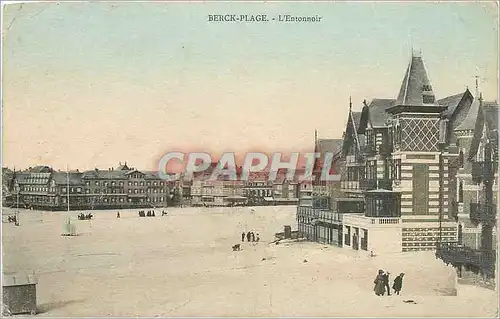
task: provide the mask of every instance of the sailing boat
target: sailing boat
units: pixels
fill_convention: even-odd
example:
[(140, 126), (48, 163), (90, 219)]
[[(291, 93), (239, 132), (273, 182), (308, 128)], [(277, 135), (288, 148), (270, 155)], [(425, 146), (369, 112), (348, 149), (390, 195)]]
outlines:
[(67, 197), (66, 203), (67, 201), (67, 215), (66, 213), (67, 218), (65, 223), (63, 226), (63, 231), (62, 236), (76, 236), (76, 228), (75, 224), (71, 223), (70, 208), (70, 192), (69, 173), (69, 169), (67, 166), (67, 173), (66, 171), (67, 181), (67, 185), (66, 189)]

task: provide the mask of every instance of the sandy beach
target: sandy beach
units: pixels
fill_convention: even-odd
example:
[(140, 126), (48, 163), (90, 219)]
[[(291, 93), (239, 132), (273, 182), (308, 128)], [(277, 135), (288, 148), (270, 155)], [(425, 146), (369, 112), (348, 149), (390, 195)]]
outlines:
[[(136, 210), (121, 210), (121, 219), (116, 218), (116, 211), (94, 211), (95, 218), (90, 221), (78, 221), (76, 211), (69, 214), (76, 225), (78, 236), (70, 237), (61, 236), (67, 212), (21, 211), (20, 228), (8, 223), (3, 223), (3, 274), (18, 272), (36, 273), (38, 280), (38, 294), (39, 316), (307, 316), (388, 316), (493, 317), (497, 312), (497, 296), (494, 291), (472, 286), (456, 286), (454, 270), (435, 258), (432, 252), (398, 254), (372, 257), (350, 250), (308, 242), (286, 242), (276, 245), (272, 243), (275, 232), (282, 232), (284, 224), (296, 229), (295, 206), (278, 207), (234, 208), (168, 208), (169, 215), (161, 218), (161, 213), (154, 218), (139, 218)], [(400, 271), (405, 273), (402, 295), (378, 297), (373, 294), (373, 280), (379, 268), (391, 271), (391, 282)], [(260, 243), (241, 242), (241, 231), (253, 231), (260, 235)], [(231, 246), (241, 243), (242, 251), (232, 251)], [(404, 303), (411, 299), (416, 303)]]

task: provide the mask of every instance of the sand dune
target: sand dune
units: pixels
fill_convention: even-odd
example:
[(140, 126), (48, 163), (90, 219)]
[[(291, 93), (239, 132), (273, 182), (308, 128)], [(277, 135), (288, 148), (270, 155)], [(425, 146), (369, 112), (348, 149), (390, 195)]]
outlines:
[[(138, 218), (136, 210), (121, 211), (122, 219), (116, 219), (116, 211), (97, 211), (93, 221), (78, 221), (75, 213), (70, 213), (80, 235), (75, 237), (60, 237), (66, 213), (22, 211), (20, 228), (10, 224), (3, 224), (3, 273), (35, 271), (39, 279), (38, 300), (42, 316), (323, 316), (494, 316), (497, 308), (496, 292), (472, 286), (455, 286), (455, 271), (434, 258), (433, 253), (404, 253), (370, 258), (353, 251), (307, 242), (290, 242), (277, 245), (269, 243), (274, 240), (274, 233), (282, 231), (285, 224), (296, 230), (295, 207), (257, 207), (252, 214), (250, 208), (170, 208), (168, 217)], [(373, 280), (378, 268), (389, 270), (394, 276), (400, 272), (406, 273), (402, 296), (378, 297), (373, 294)], [(250, 230), (260, 234), (261, 243), (242, 243), (242, 251), (233, 252), (230, 246), (241, 242), (241, 232)], [(407, 299), (415, 300), (416, 304), (404, 303)]]

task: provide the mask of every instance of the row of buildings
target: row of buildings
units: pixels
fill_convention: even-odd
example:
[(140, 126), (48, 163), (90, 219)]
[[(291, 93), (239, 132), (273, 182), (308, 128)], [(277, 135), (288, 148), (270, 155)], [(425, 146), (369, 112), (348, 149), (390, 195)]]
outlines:
[(173, 201), (174, 193), (169, 183), (161, 179), (156, 172), (142, 171), (129, 167), (125, 164), (106, 170), (97, 169), (83, 172), (77, 170), (65, 172), (56, 171), (47, 166), (38, 166), (22, 171), (13, 171), (3, 168), (3, 206), (9, 206), (20, 205), (20, 207), (45, 210), (102, 209), (136, 207), (164, 207)]
[[(414, 54), (411, 58), (396, 99), (374, 99), (369, 103), (364, 101), (360, 112), (353, 111), (351, 102), (343, 138), (328, 141), (329, 148), (322, 151), (337, 152), (334, 163), (342, 175), (341, 182), (327, 183), (315, 182), (311, 191), (304, 191), (297, 209), (298, 230), (310, 240), (337, 245), (348, 249), (363, 250), (374, 254), (423, 250), (438, 251), (438, 257), (455, 265), (467, 265), (479, 272), (491, 275), (496, 247), (496, 219), (498, 148), (498, 103), (483, 100), (477, 89), (474, 96), (468, 89), (461, 93), (438, 100), (429, 81), (422, 57)], [(324, 148), (324, 140), (316, 140), (316, 149)]]
[(268, 181), (268, 173), (255, 173), (246, 181), (233, 181), (221, 179), (210, 181), (206, 178), (212, 173), (216, 162), (205, 172), (196, 175), (194, 179), (190, 181), (180, 180), (168, 182), (160, 178), (157, 172), (147, 171), (140, 171), (125, 164), (106, 170), (97, 169), (83, 172), (75, 171), (66, 172), (56, 171), (47, 166), (39, 166), (22, 171), (13, 171), (7, 168), (3, 168), (3, 206), (14, 206), (19, 203), (20, 207), (47, 210), (104, 209), (125, 208), (150, 208), (177, 205), (210, 206), (222, 206), (245, 205), (253, 206), (264, 205), (298, 205), (300, 182), (287, 180), (284, 174), (280, 173), (275, 181)]

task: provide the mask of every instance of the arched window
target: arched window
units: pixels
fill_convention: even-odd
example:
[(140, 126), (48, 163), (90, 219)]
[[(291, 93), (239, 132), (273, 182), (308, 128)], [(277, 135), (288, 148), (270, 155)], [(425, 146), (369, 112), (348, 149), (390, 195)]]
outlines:
[(462, 168), (463, 168), (464, 162), (464, 154), (462, 148), (459, 153), (459, 167)]

